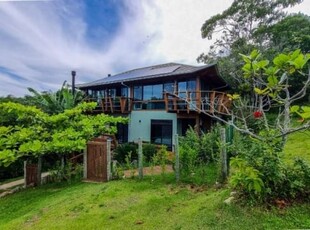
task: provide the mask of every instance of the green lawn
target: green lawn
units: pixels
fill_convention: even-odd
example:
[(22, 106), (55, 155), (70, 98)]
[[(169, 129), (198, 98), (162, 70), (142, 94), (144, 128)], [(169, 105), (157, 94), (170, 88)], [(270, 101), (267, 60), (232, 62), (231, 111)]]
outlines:
[(310, 205), (292, 206), (282, 210), (277, 209), (267, 210), (263, 208), (253, 208), (235, 204), (227, 205), (222, 202), (229, 196), (229, 189), (216, 190), (210, 187), (191, 187), (187, 185), (176, 185), (173, 175), (168, 175), (164, 182), (159, 175), (154, 181), (150, 176), (141, 181), (130, 179), (98, 184), (88, 183), (80, 183), (69, 185), (65, 184), (59, 185), (46, 185), (39, 188), (28, 189), (18, 193), (0, 199), (0, 229), (123, 229), (241, 229), (277, 229), (310, 228)]
[(292, 159), (295, 157), (300, 157), (304, 159), (309, 163), (310, 163), (310, 130), (306, 130), (308, 131), (299, 132), (291, 134), (288, 137), (288, 141), (286, 145), (284, 150), (285, 152), (285, 157), (288, 159)]
[[(52, 184), (43, 186), (39, 188), (31, 188), (0, 199), (0, 229), (95, 229), (222, 229), (305, 229), (310, 228), (310, 204), (291, 205), (283, 209), (245, 206), (239, 203), (227, 205), (222, 202), (229, 197), (230, 192), (228, 188), (217, 190), (211, 185), (215, 182), (214, 166), (209, 166), (208, 176), (206, 180), (199, 178), (196, 182), (203, 182), (207, 184), (202, 187), (192, 187), (187, 184), (176, 184), (173, 174), (167, 175), (164, 179), (160, 176), (148, 177), (141, 181), (131, 179), (95, 184), (91, 183), (61, 184)], [(310, 131), (290, 135), (285, 149), (286, 157), (300, 156), (310, 161)]]

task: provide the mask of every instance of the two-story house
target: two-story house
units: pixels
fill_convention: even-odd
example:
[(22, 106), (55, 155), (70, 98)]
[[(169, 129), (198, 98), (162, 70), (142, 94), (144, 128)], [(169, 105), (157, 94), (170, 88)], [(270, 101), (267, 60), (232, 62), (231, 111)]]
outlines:
[(201, 66), (195, 66), (173, 63), (164, 64), (135, 69), (111, 76), (92, 82), (78, 85), (78, 88), (86, 92), (89, 98), (98, 102), (99, 111), (108, 114), (125, 116), (129, 117), (129, 121), (128, 125), (119, 126), (118, 135), (119, 142), (126, 142), (137, 141), (138, 138), (142, 138), (142, 140), (157, 144), (166, 144), (170, 150), (174, 145), (174, 134), (184, 135), (189, 126), (191, 126), (198, 130), (208, 130), (211, 126), (213, 122), (212, 118), (205, 113), (205, 111), (217, 113), (226, 114), (230, 102), (225, 92), (229, 87), (226, 83), (219, 75), (216, 64)]

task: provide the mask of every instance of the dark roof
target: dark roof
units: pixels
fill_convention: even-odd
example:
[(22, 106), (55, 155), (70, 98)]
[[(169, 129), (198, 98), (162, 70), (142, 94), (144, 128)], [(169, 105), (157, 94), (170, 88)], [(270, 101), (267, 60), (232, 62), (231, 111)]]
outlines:
[(168, 63), (164, 64), (146, 67), (136, 69), (128, 71), (122, 73), (107, 77), (88, 83), (80, 84), (76, 86), (79, 88), (84, 88), (94, 86), (104, 85), (123, 82), (134, 81), (144, 79), (158, 78), (163, 77), (177, 75), (189, 74), (194, 73), (201, 70), (209, 68), (217, 64), (213, 64), (201, 66), (194, 66), (175, 63)]

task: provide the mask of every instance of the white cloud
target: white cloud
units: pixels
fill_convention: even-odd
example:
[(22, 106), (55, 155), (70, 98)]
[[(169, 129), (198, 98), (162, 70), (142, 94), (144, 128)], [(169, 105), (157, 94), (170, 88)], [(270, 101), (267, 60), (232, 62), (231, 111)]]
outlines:
[[(138, 1), (126, 0), (122, 9), (120, 26), (114, 34), (109, 34), (109, 39), (102, 37), (102, 44), (95, 46), (87, 41), (87, 30), (90, 26), (83, 19), (86, 1), (82, 2), (72, 1), (16, 2), (0, 2), (0, 67), (4, 67), (25, 80), (20, 80), (4, 73), (0, 73), (0, 96), (9, 94), (20, 95), (27, 93), (26, 87), (32, 87), (38, 90), (54, 90), (60, 87), (64, 80), (70, 81), (70, 73), (73, 69), (77, 71), (77, 82), (81, 83), (96, 80), (105, 76), (109, 73), (113, 74), (133, 68), (167, 62), (179, 62), (191, 64), (197, 64), (196, 59), (199, 54), (208, 50), (211, 41), (201, 38), (200, 29), (205, 20), (215, 14), (223, 11), (231, 5), (232, 0), (220, 0), (216, 1), (204, 0), (197, 1), (183, 0), (168, 0)], [(305, 0), (297, 9), (310, 14), (309, 0)]]

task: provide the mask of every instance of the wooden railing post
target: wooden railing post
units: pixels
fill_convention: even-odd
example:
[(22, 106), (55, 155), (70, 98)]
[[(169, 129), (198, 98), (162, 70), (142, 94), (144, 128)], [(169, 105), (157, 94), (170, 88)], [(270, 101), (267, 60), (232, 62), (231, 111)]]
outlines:
[(210, 112), (213, 113), (214, 113), (214, 105), (215, 95), (215, 91), (212, 91), (210, 95)]
[(168, 94), (166, 91), (164, 94), (165, 108), (165, 109), (167, 113), (169, 108), (168, 101)]
[(110, 110), (112, 114), (114, 112), (113, 103), (113, 101), (111, 97), (109, 97)]

